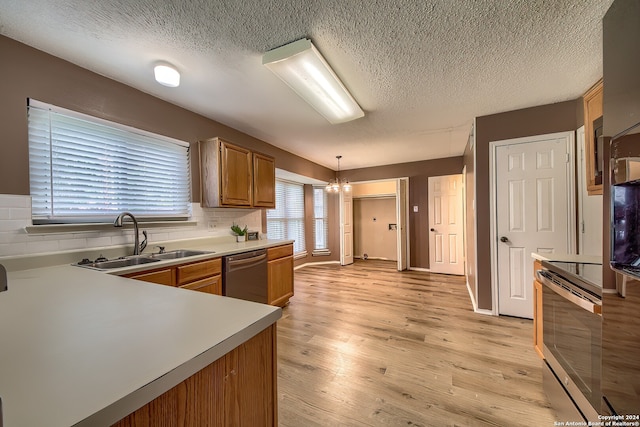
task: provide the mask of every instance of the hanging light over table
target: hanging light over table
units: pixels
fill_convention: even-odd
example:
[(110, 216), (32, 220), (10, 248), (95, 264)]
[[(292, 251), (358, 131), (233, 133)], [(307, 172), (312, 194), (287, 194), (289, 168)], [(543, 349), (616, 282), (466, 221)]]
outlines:
[(329, 182), (325, 188), (326, 192), (338, 193), (342, 191), (347, 192), (351, 192), (351, 186), (347, 180), (340, 177), (340, 159), (343, 157), (340, 155), (336, 156), (338, 164), (337, 172), (336, 175), (336, 179)]

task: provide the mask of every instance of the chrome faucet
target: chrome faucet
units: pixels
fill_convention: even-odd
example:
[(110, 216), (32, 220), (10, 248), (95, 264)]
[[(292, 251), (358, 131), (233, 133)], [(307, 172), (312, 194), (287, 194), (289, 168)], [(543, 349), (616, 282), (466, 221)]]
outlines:
[(114, 224), (115, 227), (123, 227), (123, 219), (125, 216), (129, 216), (133, 222), (134, 230), (134, 251), (133, 255), (138, 255), (146, 248), (147, 244), (147, 232), (143, 230), (144, 239), (141, 245), (139, 242), (138, 223), (135, 217), (131, 213), (127, 212), (123, 212), (115, 219)]

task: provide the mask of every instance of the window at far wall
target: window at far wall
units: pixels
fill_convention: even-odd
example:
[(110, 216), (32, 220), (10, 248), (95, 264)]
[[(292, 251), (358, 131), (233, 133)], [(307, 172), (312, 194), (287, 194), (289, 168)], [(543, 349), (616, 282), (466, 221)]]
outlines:
[(55, 223), (112, 222), (120, 212), (127, 211), (142, 219), (187, 219), (190, 215), (190, 184), (189, 147), (187, 143), (35, 101), (29, 99), (28, 122), (30, 177), (30, 190), (32, 198), (32, 218), (34, 224)]
[(269, 239), (281, 239), (294, 240), (294, 255), (302, 255), (306, 254), (305, 236), (304, 193), (304, 185), (297, 183), (276, 179), (276, 208), (267, 210), (267, 235)]
[(324, 186), (320, 187), (314, 187), (313, 190), (314, 214), (313, 222), (314, 228), (314, 248), (313, 255), (330, 255), (330, 252), (328, 248), (328, 208), (327, 204), (328, 200), (327, 192), (325, 190)]

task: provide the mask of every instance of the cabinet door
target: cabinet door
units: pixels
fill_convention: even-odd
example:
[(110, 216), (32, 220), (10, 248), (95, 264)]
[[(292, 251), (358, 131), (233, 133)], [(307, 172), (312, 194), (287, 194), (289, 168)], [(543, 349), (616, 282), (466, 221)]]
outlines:
[(221, 185), (221, 205), (244, 206), (252, 206), (252, 180), (253, 182), (252, 154), (249, 150), (229, 143), (221, 139), (220, 145), (221, 155), (220, 169)]
[(199, 280), (180, 286), (180, 288), (186, 289), (219, 295), (222, 295), (222, 282), (221, 275), (217, 275), (215, 276)]
[(268, 156), (258, 153), (253, 153), (253, 190), (253, 205), (257, 207), (275, 208), (275, 161), (273, 157)]
[(268, 328), (226, 355), (225, 410), (225, 426), (277, 426), (277, 402), (276, 387), (277, 375), (275, 351), (276, 347), (276, 333), (275, 324)]
[(584, 111), (585, 141), (586, 163), (586, 171), (587, 189), (588, 195), (602, 194), (602, 183), (604, 166), (602, 130), (603, 104), (603, 82), (601, 78), (583, 97)]
[(542, 284), (536, 280), (534, 282), (534, 320), (533, 324), (534, 330), (534, 348), (539, 356), (544, 359), (543, 350), (543, 308), (542, 301), (543, 295)]
[(268, 303), (272, 305), (283, 306), (287, 304), (289, 300), (294, 294), (293, 269), (293, 256), (289, 256), (268, 262)]
[(170, 286), (174, 286), (175, 282), (174, 277), (174, 273), (172, 268), (168, 268), (164, 269), (158, 270), (148, 272), (136, 273), (129, 275), (125, 275), (125, 277), (148, 282)]

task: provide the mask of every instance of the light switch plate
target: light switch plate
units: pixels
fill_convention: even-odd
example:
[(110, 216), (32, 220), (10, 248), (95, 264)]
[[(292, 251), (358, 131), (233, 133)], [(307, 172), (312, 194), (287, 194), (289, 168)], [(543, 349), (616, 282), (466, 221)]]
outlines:
[(413, 212), (415, 213), (419, 212), (417, 211), (419, 210), (417, 205), (414, 205), (413, 208)]

